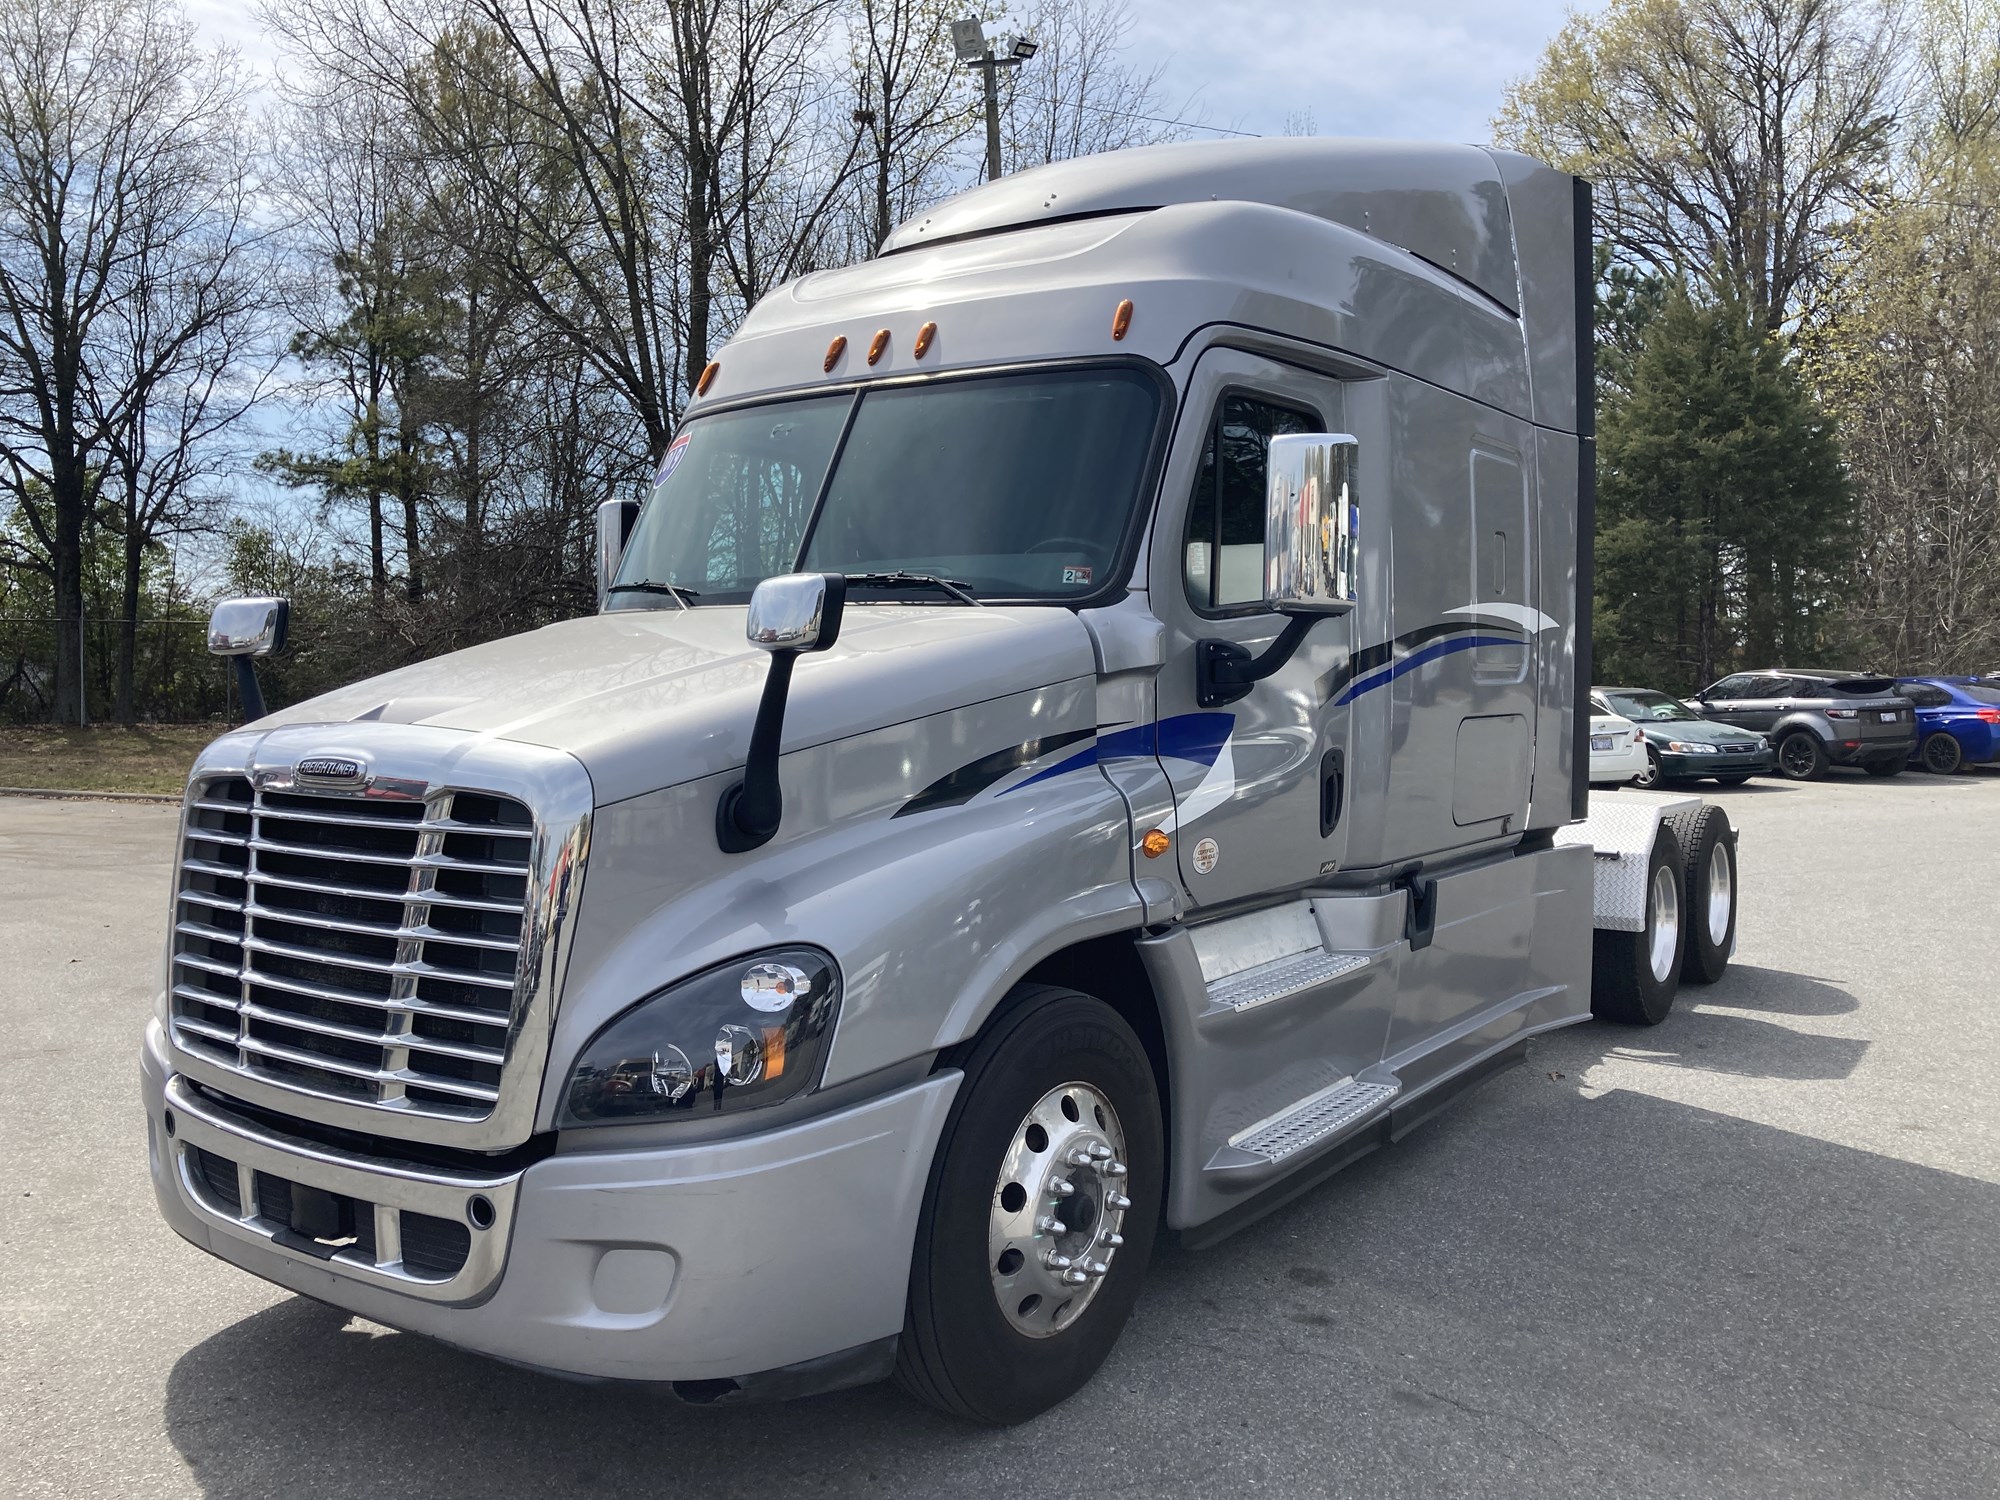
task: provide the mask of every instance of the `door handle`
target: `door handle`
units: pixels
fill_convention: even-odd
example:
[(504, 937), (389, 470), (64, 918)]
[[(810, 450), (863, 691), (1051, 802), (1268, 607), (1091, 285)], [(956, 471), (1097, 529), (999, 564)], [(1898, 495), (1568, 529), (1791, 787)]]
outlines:
[(1326, 751), (1321, 763), (1320, 825), (1322, 838), (1329, 836), (1336, 828), (1341, 816), (1344, 798), (1344, 752), (1338, 749)]

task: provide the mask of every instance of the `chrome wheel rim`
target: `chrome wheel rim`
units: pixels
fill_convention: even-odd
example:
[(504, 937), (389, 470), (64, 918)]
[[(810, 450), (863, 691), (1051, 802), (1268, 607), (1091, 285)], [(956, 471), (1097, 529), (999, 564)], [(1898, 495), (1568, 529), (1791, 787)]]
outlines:
[(1678, 884), (1670, 867), (1663, 867), (1654, 873), (1651, 884), (1650, 906), (1652, 919), (1649, 965), (1655, 983), (1664, 983), (1671, 974), (1678, 954), (1680, 917)]
[(1802, 779), (1812, 771), (1815, 759), (1813, 747), (1801, 736), (1795, 736), (1786, 741), (1781, 751), (1781, 762), (1786, 773), (1795, 779)]
[(1710, 945), (1720, 948), (1727, 938), (1733, 899), (1733, 884), (1728, 849), (1719, 839), (1710, 854), (1707, 887), (1706, 921)]
[(1649, 788), (1656, 784), (1661, 774), (1661, 767), (1657, 753), (1648, 748), (1646, 768), (1634, 778), (1634, 785), (1640, 788)]
[(1011, 1326), (1028, 1337), (1048, 1338), (1072, 1326), (1101, 1288), (1123, 1237), (1120, 1231), (1131, 1200), (1121, 1191), (1128, 1176), (1123, 1129), (1109, 1100), (1094, 1086), (1075, 1080), (1051, 1090), (1038, 1101), (1013, 1133), (994, 1189), (989, 1222), (988, 1265), (994, 1297)]

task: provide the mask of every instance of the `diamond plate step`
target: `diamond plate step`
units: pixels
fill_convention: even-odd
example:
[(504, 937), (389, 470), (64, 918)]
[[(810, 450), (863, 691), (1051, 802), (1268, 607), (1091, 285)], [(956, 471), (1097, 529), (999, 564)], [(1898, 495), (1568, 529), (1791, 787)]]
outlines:
[(1271, 961), (1216, 981), (1207, 987), (1211, 1004), (1242, 1012), (1292, 996), (1368, 966), (1372, 959), (1364, 955), (1328, 953), (1312, 950)]
[(1349, 1079), (1304, 1099), (1286, 1111), (1253, 1125), (1229, 1140), (1229, 1148), (1274, 1165), (1325, 1140), (1386, 1106), (1401, 1091), (1400, 1084)]

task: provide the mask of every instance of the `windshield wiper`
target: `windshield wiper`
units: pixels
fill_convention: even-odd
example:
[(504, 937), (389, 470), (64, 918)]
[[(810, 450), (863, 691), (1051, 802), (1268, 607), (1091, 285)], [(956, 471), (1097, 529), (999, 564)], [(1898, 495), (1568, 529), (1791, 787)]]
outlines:
[(670, 584), (649, 580), (613, 585), (607, 591), (608, 595), (631, 592), (661, 595), (674, 598), (682, 610), (690, 608), (688, 601), (701, 597), (697, 591)]
[(931, 574), (898, 570), (891, 572), (853, 573), (845, 575), (850, 584), (881, 588), (929, 587), (934, 588), (967, 604), (984, 608), (984, 603), (970, 592), (968, 583)]

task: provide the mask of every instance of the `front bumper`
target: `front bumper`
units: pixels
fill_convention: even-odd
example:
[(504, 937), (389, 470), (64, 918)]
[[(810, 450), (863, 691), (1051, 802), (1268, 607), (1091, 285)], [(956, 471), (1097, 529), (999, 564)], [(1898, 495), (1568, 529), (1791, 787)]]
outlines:
[(1775, 763), (1775, 752), (1767, 745), (1747, 752), (1731, 752), (1706, 755), (1660, 751), (1663, 779), (1674, 779), (1770, 773)]
[[(585, 1377), (655, 1381), (723, 1380), (783, 1369), (895, 1336), (902, 1327), (912, 1245), (933, 1154), (960, 1075), (952, 1071), (831, 1115), (766, 1133), (667, 1149), (560, 1152), (513, 1173), (487, 1175), (356, 1156), (260, 1126), (196, 1092), (169, 1072), (158, 1022), (149, 1026), (141, 1059), (151, 1174), (163, 1216), (189, 1242), (268, 1280), (380, 1322), (519, 1364)], [(335, 1250), (263, 1214), (253, 1173), (375, 1205), (376, 1234)], [(471, 1246), (455, 1273), (408, 1263), (395, 1225), (422, 1222), (464, 1221)], [(190, 1146), (237, 1165), (244, 1185), (231, 1204), (227, 1176), (195, 1170)]]

